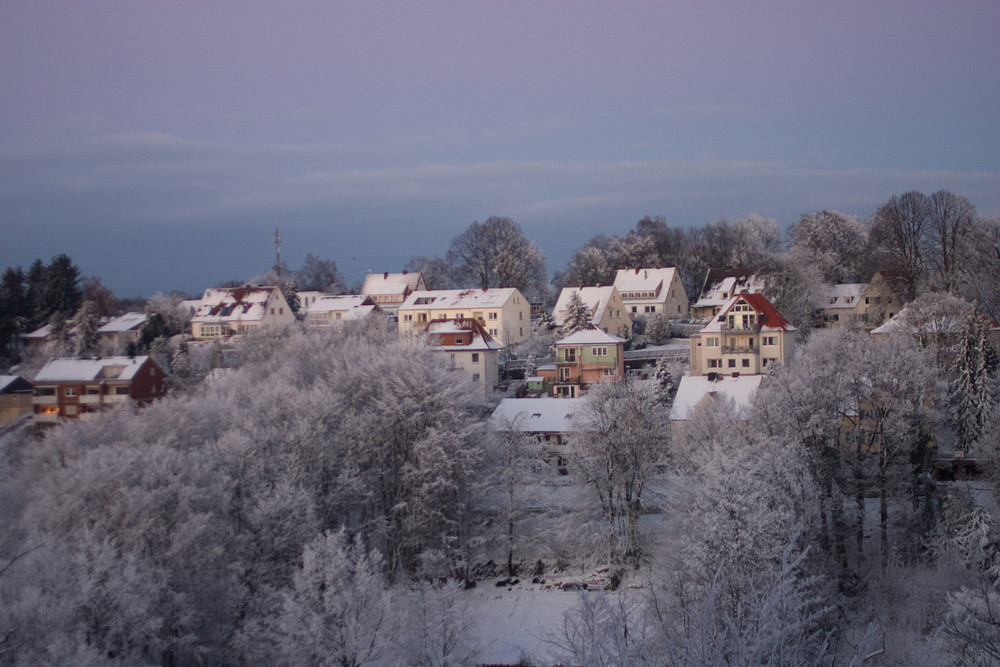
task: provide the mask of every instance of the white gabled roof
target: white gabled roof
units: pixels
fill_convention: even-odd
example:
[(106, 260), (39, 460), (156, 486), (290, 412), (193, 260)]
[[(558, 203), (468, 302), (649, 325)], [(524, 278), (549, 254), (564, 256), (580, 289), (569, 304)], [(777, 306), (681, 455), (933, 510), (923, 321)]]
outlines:
[(620, 293), (631, 292), (655, 292), (661, 285), (665, 290), (672, 282), (676, 273), (676, 267), (664, 268), (619, 269), (616, 274), (614, 285)]
[(556, 346), (595, 345), (615, 345), (619, 343), (625, 343), (624, 339), (608, 334), (599, 329), (586, 329), (575, 332), (564, 338), (556, 342)]
[(146, 313), (130, 312), (113, 319), (102, 326), (98, 330), (99, 333), (118, 333), (136, 330), (142, 326), (146, 321), (147, 317)]
[(600, 323), (617, 288), (611, 286), (567, 287), (562, 289), (553, 311), (553, 321), (557, 326), (561, 326), (565, 323), (567, 307), (574, 291), (578, 292), (582, 301), (590, 311), (592, 315), (591, 323), (596, 326)]
[(842, 284), (826, 284), (820, 289), (821, 307), (825, 309), (838, 308), (852, 308), (858, 304), (867, 285), (863, 283), (846, 283)]
[(192, 318), (193, 322), (236, 321), (259, 321), (264, 318), (266, 305), (279, 288), (270, 286), (253, 287), (249, 286), (234, 288), (209, 288), (204, 294), (197, 309)]
[(88, 381), (99, 379), (131, 380), (142, 366), (150, 359), (147, 355), (133, 357), (121, 356), (91, 359), (58, 358), (52, 360), (41, 369), (35, 377), (34, 382)]
[[(715, 307), (724, 305), (734, 294), (745, 292), (762, 292), (766, 286), (765, 278), (756, 274), (748, 274), (742, 271), (736, 270), (737, 275), (725, 275), (727, 270), (710, 269), (705, 285), (702, 292), (693, 307), (698, 308)], [(713, 271), (723, 276), (710, 282)]]
[(304, 310), (305, 314), (333, 312), (343, 312), (353, 317), (362, 318), (375, 308), (369, 297), (365, 295), (329, 295), (318, 298), (307, 306)]
[(583, 398), (561, 398), (544, 397), (540, 398), (504, 398), (491, 415), (491, 427), (497, 430), (506, 430), (511, 426), (520, 433), (567, 433), (571, 431), (570, 425), (573, 415), (583, 409)]
[(515, 288), (490, 288), (484, 290), (480, 289), (450, 290), (422, 290), (412, 292), (400, 306), (400, 310), (472, 309), (477, 308), (501, 308), (519, 291)]
[(727, 400), (732, 399), (738, 412), (748, 408), (762, 381), (764, 375), (744, 375), (737, 377), (724, 377), (713, 381), (707, 376), (696, 376), (686, 375), (681, 378), (670, 414), (670, 421), (688, 420), (693, 410), (709, 396)]
[(367, 273), (361, 292), (365, 295), (376, 295), (405, 294), (407, 290), (413, 291), (418, 289), (422, 283), (422, 275), (419, 271), (412, 273)]

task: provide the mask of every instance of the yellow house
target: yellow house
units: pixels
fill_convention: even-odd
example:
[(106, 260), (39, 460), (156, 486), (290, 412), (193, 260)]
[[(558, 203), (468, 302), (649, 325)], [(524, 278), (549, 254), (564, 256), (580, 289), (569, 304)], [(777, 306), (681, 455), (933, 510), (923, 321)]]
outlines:
[(714, 374), (736, 376), (765, 373), (776, 363), (787, 364), (793, 356), (796, 330), (761, 293), (741, 293), (730, 298), (717, 315), (696, 335), (691, 338), (691, 375), (705, 375)]
[(859, 327), (863, 326), (865, 309), (864, 302), (864, 293), (867, 285), (862, 283), (824, 285), (820, 299), (820, 314), (824, 326), (836, 326)]
[(399, 334), (402, 340), (412, 339), (424, 332), (431, 321), (471, 319), (477, 320), (492, 338), (505, 346), (521, 342), (529, 335), (531, 330), (530, 305), (525, 297), (515, 288), (492, 288), (486, 289), (413, 291), (400, 306), (397, 314)]
[(655, 314), (662, 314), (673, 319), (687, 319), (689, 310), (688, 297), (676, 267), (662, 268), (619, 269), (613, 283), (633, 319), (638, 316), (651, 316)]
[(574, 292), (578, 293), (582, 301), (591, 313), (591, 325), (606, 333), (627, 338), (631, 338), (632, 320), (627, 308), (618, 290), (613, 286), (598, 286), (594, 287), (575, 287), (562, 289), (553, 311), (552, 322), (561, 327), (566, 322), (568, 306)]

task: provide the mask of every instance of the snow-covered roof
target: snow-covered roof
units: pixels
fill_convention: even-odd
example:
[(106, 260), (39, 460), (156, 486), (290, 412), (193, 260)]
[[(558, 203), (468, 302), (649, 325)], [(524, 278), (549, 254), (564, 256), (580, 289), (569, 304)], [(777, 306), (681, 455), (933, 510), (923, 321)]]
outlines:
[(742, 302), (750, 306), (757, 316), (757, 322), (760, 326), (760, 331), (764, 332), (777, 331), (797, 331), (796, 327), (790, 324), (770, 302), (760, 293), (740, 293), (728, 299), (719, 313), (698, 333), (720, 333), (727, 315), (733, 307)]
[(758, 389), (764, 376), (760, 375), (742, 375), (738, 377), (723, 377), (719, 379), (709, 379), (709, 376), (694, 376), (688, 375), (681, 378), (671, 411), (670, 419), (675, 421), (689, 419), (692, 411), (709, 396), (726, 400), (732, 399), (737, 411), (747, 408)]
[(676, 267), (664, 268), (618, 269), (613, 285), (623, 294), (633, 292), (655, 292), (661, 288), (665, 288), (671, 284), (676, 273)]
[(515, 288), (490, 288), (485, 290), (479, 289), (451, 290), (422, 290), (411, 293), (400, 307), (400, 310), (464, 309), (483, 308), (501, 308), (519, 291)]
[(22, 338), (30, 340), (45, 340), (52, 334), (52, 327), (49, 323), (29, 333), (22, 334)]
[(422, 276), (421, 272), (407, 273), (385, 273), (367, 273), (361, 292), (365, 295), (404, 294), (408, 291), (417, 290), (422, 284)]
[(23, 391), (31, 391), (31, 383), (24, 378), (18, 375), (0, 375), (0, 393)]
[(101, 379), (131, 380), (143, 365), (148, 361), (149, 357), (144, 355), (133, 357), (121, 356), (92, 359), (58, 358), (52, 360), (39, 371), (34, 380), (36, 384), (42, 382), (79, 381), (85, 381)]
[(260, 321), (265, 314), (266, 305), (279, 288), (271, 286), (261, 286), (257, 287), (245, 286), (234, 288), (210, 288), (206, 290), (197, 309), (192, 317), (192, 321), (200, 322), (221, 320), (226, 321)]
[(569, 433), (572, 416), (583, 407), (584, 398), (562, 398), (542, 397), (540, 398), (504, 398), (494, 411), (491, 418), (491, 424), (494, 429), (505, 430), (511, 426), (517, 431), (525, 433)]
[(867, 285), (863, 283), (846, 283), (842, 284), (825, 284), (820, 290), (821, 306), (826, 309), (839, 308), (852, 308), (858, 304)]
[(556, 342), (556, 346), (597, 345), (615, 345), (619, 343), (625, 343), (624, 339), (608, 334), (599, 329), (593, 328), (577, 331)]
[(360, 318), (371, 312), (375, 306), (370, 297), (365, 295), (328, 295), (317, 298), (305, 308), (306, 315), (314, 313), (345, 312), (345, 319)]
[(110, 320), (98, 329), (98, 333), (118, 333), (132, 331), (139, 329), (145, 322), (148, 316), (144, 313), (134, 312), (130, 312)]
[[(464, 351), (483, 351), (500, 350), (504, 347), (493, 339), (476, 320), (467, 318), (460, 320), (435, 320), (430, 322), (427, 327), (427, 332), (431, 348), (435, 350), (449, 350), (454, 351), (459, 347)], [(441, 343), (444, 335), (463, 335), (463, 343)], [(464, 334), (468, 334), (468, 340), (465, 339)]]
[(591, 312), (592, 316), (591, 323), (596, 326), (600, 323), (617, 288), (613, 286), (568, 287), (562, 289), (553, 311), (553, 321), (557, 326), (561, 326), (565, 323), (568, 306), (574, 292), (579, 293), (581, 300)]
[[(887, 334), (934, 335), (950, 336), (959, 335), (962, 331), (968, 316), (972, 310), (972, 305), (957, 298), (950, 297), (928, 305), (927, 301), (914, 301), (904, 306), (901, 311), (882, 325), (870, 331), (874, 335)], [(989, 331), (1000, 331), (1000, 324), (985, 316), (980, 315)]]
[(743, 292), (761, 292), (765, 286), (765, 279), (747, 270), (739, 269), (709, 269), (706, 275), (706, 279), (702, 291), (693, 307), (700, 308), (722, 306), (735, 294)]

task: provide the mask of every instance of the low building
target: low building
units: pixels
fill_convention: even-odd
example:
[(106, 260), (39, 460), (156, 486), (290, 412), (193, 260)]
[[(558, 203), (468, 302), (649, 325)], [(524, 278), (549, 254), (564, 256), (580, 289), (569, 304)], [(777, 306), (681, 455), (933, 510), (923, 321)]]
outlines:
[(109, 321), (98, 329), (99, 338), (101, 342), (111, 346), (115, 349), (124, 350), (129, 343), (137, 343), (141, 330), (148, 317), (145, 313), (135, 312), (130, 312)]
[(677, 268), (664, 268), (621, 269), (617, 271), (614, 284), (632, 318), (640, 316), (649, 317), (656, 314), (661, 314), (673, 319), (687, 319), (689, 312), (689, 301)]
[(475, 384), (482, 388), (484, 396), (489, 396), (499, 383), (499, 352), (503, 347), (491, 337), (477, 320), (470, 319), (460, 320), (436, 320), (429, 323), (426, 332), (428, 346), (437, 353), (449, 355), (449, 361), (452, 368), (462, 373)]
[(245, 286), (234, 288), (209, 288), (204, 294), (191, 320), (191, 335), (196, 340), (207, 340), (244, 335), (258, 329), (286, 325), (295, 321), (295, 316), (279, 288), (271, 286)]
[(362, 295), (326, 295), (310, 301), (309, 305), (303, 311), (306, 324), (313, 329), (339, 328), (344, 322), (361, 320), (372, 314), (378, 314), (382, 312), (379, 306), (370, 297)]
[(562, 289), (553, 311), (552, 318), (554, 324), (561, 327), (566, 323), (569, 305), (574, 293), (578, 295), (591, 314), (590, 325), (608, 334), (631, 338), (632, 319), (618, 290), (613, 286), (598, 286), (596, 287), (568, 287)]
[(392, 316), (396, 315), (400, 307), (413, 292), (427, 290), (421, 272), (410, 273), (405, 271), (401, 273), (371, 273), (367, 274), (361, 291), (362, 295), (369, 296), (383, 311)]
[(109, 407), (132, 404), (139, 405), (148, 403), (167, 394), (167, 375), (149, 356), (124, 357), (126, 356), (92, 359), (61, 358), (52, 360), (39, 371), (34, 380), (34, 418), (37, 424), (53, 424), (69, 419), (85, 418), (89, 414)]
[(490, 427), (496, 431), (518, 433), (534, 439), (542, 446), (545, 461), (555, 465), (563, 475), (567, 472), (565, 447), (572, 428), (574, 414), (583, 409), (583, 399), (544, 398), (504, 398), (491, 415)]
[(761, 293), (739, 293), (730, 299), (702, 330), (690, 338), (692, 375), (723, 374), (735, 376), (765, 373), (776, 363), (787, 364), (794, 354), (796, 328), (790, 324)]
[(763, 375), (722, 376), (718, 375), (706, 376), (686, 375), (681, 378), (671, 409), (670, 418), (671, 422), (681, 422), (690, 420), (699, 410), (708, 409), (712, 401), (721, 401), (730, 402), (738, 416), (746, 414), (763, 380)]
[(414, 291), (398, 309), (397, 316), (399, 333), (402, 340), (414, 339), (425, 332), (428, 324), (435, 320), (450, 320), (473, 319), (478, 321), (492, 338), (504, 346), (516, 344), (527, 338), (531, 330), (530, 304), (517, 288), (492, 288), (482, 289)]
[(576, 332), (556, 342), (556, 362), (554, 366), (549, 365), (538, 367), (537, 372), (551, 389), (552, 396), (564, 398), (575, 398), (581, 396), (588, 386), (600, 381), (619, 380), (624, 377), (624, 339), (610, 335), (596, 328), (592, 328)]
[(16, 375), (0, 375), (0, 427), (8, 426), (21, 417), (33, 412), (33, 384), (23, 377)]

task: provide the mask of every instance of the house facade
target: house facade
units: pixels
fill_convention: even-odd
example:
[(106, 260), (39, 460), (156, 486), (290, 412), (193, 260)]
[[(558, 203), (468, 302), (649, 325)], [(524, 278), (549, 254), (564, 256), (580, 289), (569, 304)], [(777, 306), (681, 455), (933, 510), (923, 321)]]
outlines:
[(701, 321), (707, 321), (716, 316), (734, 295), (743, 292), (763, 292), (766, 280), (746, 269), (714, 268), (707, 271), (705, 280), (697, 301), (691, 305), (690, 316), (692, 320)]
[(440, 290), (416, 291), (410, 294), (399, 308), (397, 314), (398, 328), (401, 339), (408, 340), (415, 338), (426, 330), (429, 323), (435, 320), (452, 320), (473, 319), (479, 322), (490, 337), (503, 346), (521, 343), (531, 332), (530, 304), (517, 288), (491, 288), (489, 289)]
[(731, 298), (702, 330), (691, 338), (691, 375), (703, 375), (714, 374), (736, 376), (765, 373), (776, 363), (787, 364), (793, 356), (796, 330), (761, 293), (740, 293)]
[(599, 381), (620, 380), (624, 378), (624, 339), (606, 333), (599, 329), (593, 328), (578, 331), (555, 343), (556, 355), (556, 362), (554, 366), (539, 367), (537, 372), (551, 389), (551, 396), (562, 398), (575, 398), (581, 396), (588, 386)]
[(621, 335), (630, 339), (632, 328), (632, 319), (618, 290), (613, 286), (581, 287), (563, 288), (553, 310), (552, 319), (557, 326), (563, 326), (567, 320), (568, 308), (573, 293), (577, 293), (591, 314), (590, 324), (608, 334)]
[(167, 375), (149, 356), (126, 357), (120, 356), (95, 359), (54, 359), (44, 366), (35, 377), (33, 404), (35, 422), (42, 425), (58, 423), (65, 420), (86, 418), (90, 414), (109, 407), (131, 404), (146, 404), (167, 394)]
[(109, 321), (98, 329), (99, 340), (115, 349), (124, 350), (128, 344), (137, 342), (142, 328), (148, 317), (145, 313), (135, 312), (128, 312)]
[(502, 348), (500, 344), (493, 340), (478, 320), (465, 318), (460, 320), (436, 320), (429, 323), (426, 332), (428, 346), (436, 353), (448, 356), (451, 368), (461, 373), (482, 390), (483, 396), (489, 396), (499, 383), (499, 353)]
[(8, 426), (19, 418), (33, 412), (33, 384), (23, 377), (16, 375), (0, 375), (0, 427)]
[(864, 293), (867, 285), (863, 283), (849, 283), (847, 284), (832, 284), (824, 285), (820, 295), (820, 316), (823, 326), (863, 327), (864, 323)]
[(361, 291), (362, 295), (369, 296), (383, 311), (392, 316), (396, 315), (400, 306), (404, 303), (409, 295), (417, 291), (426, 291), (426, 286), (420, 272), (408, 273), (409, 272), (395, 273), (384, 272), (367, 274)]
[(584, 409), (583, 399), (541, 397), (543, 398), (504, 398), (491, 415), (490, 426), (494, 431), (521, 434), (534, 439), (542, 446), (544, 460), (556, 466), (560, 473), (567, 474), (566, 455), (565, 449), (568, 438), (572, 431), (572, 422), (574, 414)]
[(209, 288), (204, 294), (191, 320), (191, 335), (196, 340), (209, 340), (244, 335), (258, 329), (286, 325), (295, 321), (295, 316), (279, 288), (271, 286), (256, 287), (244, 286), (235, 288)]
[(360, 320), (374, 313), (381, 314), (381, 310), (371, 297), (360, 295), (325, 295), (311, 301), (303, 312), (306, 324), (312, 329), (339, 329), (344, 322)]
[(689, 312), (689, 304), (688, 297), (676, 268), (661, 268), (623, 269), (617, 270), (614, 285), (632, 319), (642, 315), (648, 317), (656, 314), (662, 314), (672, 319), (687, 319)]
[(897, 272), (889, 271), (879, 271), (872, 278), (866, 286), (861, 295), (862, 304), (858, 307), (863, 327), (870, 330), (883, 324), (896, 315), (906, 303), (906, 292), (907, 280)]

